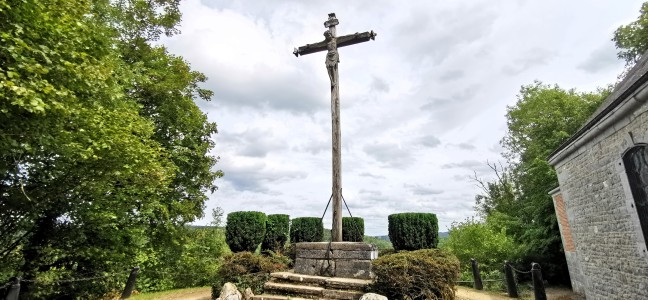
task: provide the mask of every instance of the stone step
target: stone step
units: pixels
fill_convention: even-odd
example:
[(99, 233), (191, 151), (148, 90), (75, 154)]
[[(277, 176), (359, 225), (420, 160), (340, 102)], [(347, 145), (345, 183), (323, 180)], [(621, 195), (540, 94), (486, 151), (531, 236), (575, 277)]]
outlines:
[(322, 287), (333, 289), (358, 290), (363, 290), (372, 283), (372, 280), (350, 278), (332, 277), (326, 277), (320, 276), (299, 274), (292, 272), (276, 272), (271, 274), (271, 277), (279, 281), (285, 281), (295, 283), (314, 285), (318, 285)]
[(360, 299), (364, 292), (347, 290), (342, 290), (326, 289), (322, 291), (322, 297), (327, 298), (333, 299), (350, 300), (355, 300)]
[(298, 298), (290, 296), (271, 295), (267, 294), (264, 294), (260, 295), (256, 295), (251, 298), (253, 300), (289, 300), (287, 299), (294, 300), (311, 300), (313, 299), (302, 298)]
[(264, 284), (264, 290), (269, 291), (276, 291), (283, 294), (305, 295), (310, 296), (321, 296), (324, 288), (316, 286), (312, 286), (293, 284), (281, 283), (269, 281)]
[(311, 275), (298, 274), (291, 272), (274, 272), (276, 273), (271, 273), (271, 277), (274, 278), (287, 281), (303, 283), (311, 284), (315, 284), (325, 286), (327, 278), (328, 279), (332, 277), (327, 277)]
[(372, 280), (359, 279), (349, 278), (334, 277), (326, 279), (326, 287), (330, 289), (358, 290), (363, 291), (368, 286), (372, 283)]

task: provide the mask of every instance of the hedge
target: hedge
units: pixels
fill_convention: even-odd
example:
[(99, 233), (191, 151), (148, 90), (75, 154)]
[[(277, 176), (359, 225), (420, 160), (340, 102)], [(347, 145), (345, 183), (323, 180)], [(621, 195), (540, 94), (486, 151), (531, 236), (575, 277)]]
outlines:
[(389, 237), (395, 250), (414, 250), (436, 248), (438, 241), (438, 221), (436, 215), (431, 213), (401, 213), (388, 215), (388, 225)]
[(251, 211), (241, 211), (228, 214), (226, 228), (226, 241), (232, 252), (238, 252), (247, 251), (254, 252), (265, 236), (266, 224), (267, 217), (264, 213)]
[(292, 219), (290, 230), (290, 243), (309, 242), (321, 242), (323, 239), (323, 224), (321, 219), (316, 217), (303, 217), (299, 218)]
[(357, 217), (342, 217), (342, 240), (352, 242), (363, 242), (364, 234), (364, 219)]
[(372, 269), (377, 278), (371, 288), (375, 292), (385, 296), (389, 299), (440, 299), (451, 300), (455, 298), (455, 286), (459, 277), (460, 269), (458, 258), (446, 251), (438, 249), (425, 249), (414, 251), (404, 251), (389, 255), (379, 257), (372, 262)]
[(289, 233), (289, 221), (290, 223), (289, 215), (283, 214), (274, 214), (272, 215), (268, 215), (266, 225), (266, 229), (265, 236), (262, 243), (262, 251), (268, 251), (279, 252), (283, 251), (285, 245), (288, 239)]

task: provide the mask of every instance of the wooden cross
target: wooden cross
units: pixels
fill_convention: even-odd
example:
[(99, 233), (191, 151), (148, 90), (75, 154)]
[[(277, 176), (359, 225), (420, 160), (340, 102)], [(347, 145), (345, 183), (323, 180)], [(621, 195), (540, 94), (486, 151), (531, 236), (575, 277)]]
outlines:
[(332, 164), (333, 169), (332, 180), (333, 217), (331, 238), (333, 242), (342, 242), (342, 195), (341, 172), (341, 141), (338, 69), (339, 56), (337, 48), (364, 42), (375, 39), (376, 34), (372, 31), (336, 37), (336, 26), (339, 22), (334, 13), (330, 13), (327, 20), (323, 25), (329, 29), (324, 33), (325, 40), (314, 44), (308, 44), (295, 49), (293, 53), (297, 56), (309, 54), (322, 51), (327, 51), (326, 61), (325, 62), (331, 85), (331, 102), (332, 124), (332, 151), (333, 155)]

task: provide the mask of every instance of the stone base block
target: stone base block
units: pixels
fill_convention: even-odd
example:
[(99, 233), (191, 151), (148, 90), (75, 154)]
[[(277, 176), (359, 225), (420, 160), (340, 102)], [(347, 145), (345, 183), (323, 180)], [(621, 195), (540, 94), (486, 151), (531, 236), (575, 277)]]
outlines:
[(309, 275), (351, 278), (370, 279), (374, 277), (371, 268), (371, 260), (377, 258), (377, 248), (373, 245), (364, 243), (348, 242), (320, 242), (318, 243), (296, 243), (296, 250), (295, 273)]

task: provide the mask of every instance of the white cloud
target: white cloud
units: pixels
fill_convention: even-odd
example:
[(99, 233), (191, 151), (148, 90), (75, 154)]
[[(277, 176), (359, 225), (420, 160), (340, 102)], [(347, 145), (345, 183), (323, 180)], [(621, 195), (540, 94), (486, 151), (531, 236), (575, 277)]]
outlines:
[(226, 213), (238, 210), (252, 210), (301, 216), (321, 216), (331, 193), (331, 144), (330, 96), (323, 52), (295, 58), (291, 53), (294, 47), (323, 40), (323, 22), (331, 11), (339, 17), (338, 35), (373, 30), (379, 34), (375, 41), (341, 48), (339, 65), (342, 133), (343, 191), (352, 213), (365, 219), (366, 232), (373, 235), (386, 234), (388, 214), (410, 211), (437, 213), (442, 229), (473, 214), (474, 195), (479, 192), (470, 178), (475, 170), (479, 176), (490, 176), (486, 161), (499, 161), (502, 149), (497, 143), (504, 136), (506, 106), (514, 104), (520, 87), (537, 79), (567, 88), (593, 89), (615, 81), (624, 63), (615, 59), (610, 33), (618, 26), (635, 18), (642, 2), (620, 3), (611, 0), (591, 1), (518, 1), (510, 0), (458, 2), (448, 1), (269, 1), (208, 1), (188, 0), (182, 2), (182, 34), (161, 40), (174, 54), (183, 56), (195, 70), (205, 73), (210, 78), (204, 86), (214, 91), (213, 101), (197, 103), (219, 127), (214, 154), (222, 158), (218, 166), (226, 175), (216, 183), (220, 189), (211, 196), (206, 209), (221, 205)]

